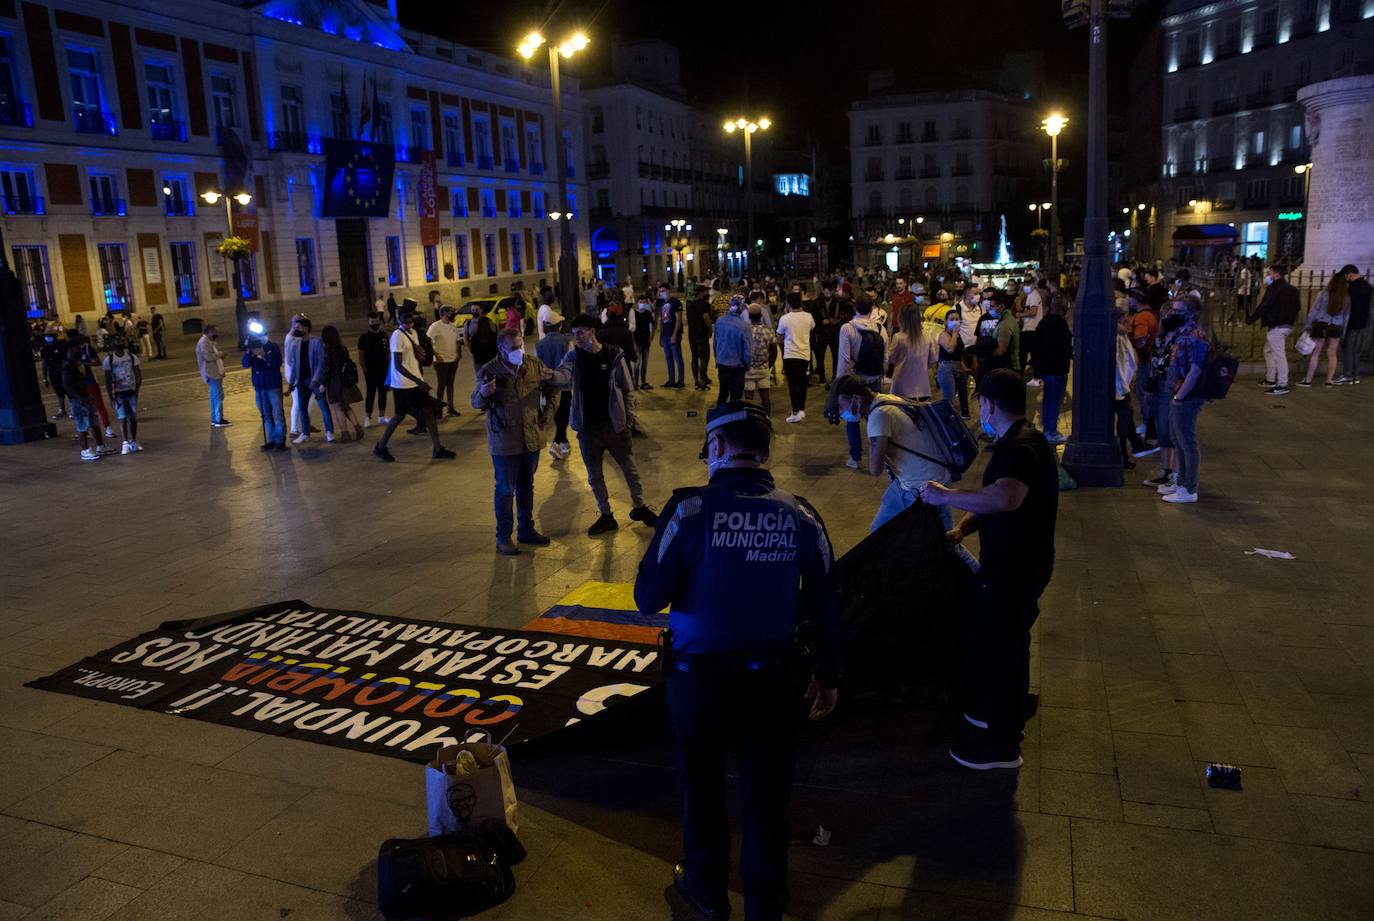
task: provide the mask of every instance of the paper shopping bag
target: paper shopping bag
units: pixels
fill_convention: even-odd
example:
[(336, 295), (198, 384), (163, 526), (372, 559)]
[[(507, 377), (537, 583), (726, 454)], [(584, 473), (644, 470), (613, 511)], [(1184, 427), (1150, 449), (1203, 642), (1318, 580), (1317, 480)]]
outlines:
[(471, 831), (490, 819), (517, 832), (517, 801), (507, 753), (503, 746), (489, 743), (471, 742), (442, 748), (426, 767), (428, 825), (430, 836)]

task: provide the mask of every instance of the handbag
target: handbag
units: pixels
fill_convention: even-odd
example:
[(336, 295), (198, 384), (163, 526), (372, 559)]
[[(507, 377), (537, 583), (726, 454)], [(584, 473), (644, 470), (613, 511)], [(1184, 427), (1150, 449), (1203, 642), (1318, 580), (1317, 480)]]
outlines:
[(489, 743), (469, 742), (441, 748), (425, 770), (429, 833), (433, 835), (467, 831), (486, 822), (495, 822), (517, 832), (517, 801), (507, 753), (503, 746)]
[(526, 852), (508, 828), (490, 823), (474, 831), (419, 839), (389, 839), (381, 845), (378, 855), (378, 906), (386, 918), (405, 918), (439, 912), (456, 913), (466, 916), (483, 911), (504, 901), (515, 891), (515, 879), (510, 867), (526, 857)]
[(1295, 348), (1298, 353), (1304, 356), (1309, 356), (1317, 349), (1317, 344), (1308, 330), (1304, 330), (1295, 342)]

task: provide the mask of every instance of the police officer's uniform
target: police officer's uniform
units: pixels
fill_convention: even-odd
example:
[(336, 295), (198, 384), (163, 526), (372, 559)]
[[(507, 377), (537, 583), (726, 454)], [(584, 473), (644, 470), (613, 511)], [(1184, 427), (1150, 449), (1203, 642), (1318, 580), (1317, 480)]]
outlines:
[[(807, 675), (797, 640), (799, 624), (808, 623), (817, 658), (811, 670), (821, 686), (838, 686), (839, 614), (831, 574), (832, 550), (821, 518), (805, 500), (778, 489), (765, 469), (728, 467), (714, 472), (707, 486), (677, 490), (661, 515), (634, 584), (638, 609), (651, 613), (671, 604), (668, 695), (676, 762), (684, 799), (684, 893), (711, 917), (726, 918), (730, 836), (724, 795), (729, 751), (737, 754), (742, 796), (742, 871), (747, 919), (781, 918), (784, 901), (788, 835), (785, 813), (791, 790), (797, 728), (804, 711), (803, 691)], [(767, 415), (756, 405), (733, 401), (710, 412), (706, 431), (752, 416), (767, 424)]]

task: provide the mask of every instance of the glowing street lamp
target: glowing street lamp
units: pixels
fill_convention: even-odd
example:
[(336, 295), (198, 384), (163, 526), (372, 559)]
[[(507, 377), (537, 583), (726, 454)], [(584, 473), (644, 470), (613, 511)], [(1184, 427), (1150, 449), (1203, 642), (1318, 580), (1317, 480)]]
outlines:
[[(1053, 113), (1044, 119), (1041, 124), (1042, 129), (1050, 136), (1052, 145), (1051, 164), (1052, 181), (1051, 186), (1051, 205), (1057, 205), (1058, 197), (1057, 189), (1060, 163), (1057, 153), (1057, 138), (1069, 119), (1058, 113)], [(1051, 212), (1051, 243), (1048, 262), (1051, 271), (1056, 271), (1058, 264), (1059, 229), (1058, 224), (1057, 207)]]
[[(227, 236), (234, 236), (234, 230), (231, 205), (231, 198), (242, 207), (246, 207), (252, 202), (252, 196), (245, 189), (231, 196), (214, 189), (208, 189), (200, 194), (203, 201), (212, 206), (223, 200), (225, 207), (227, 226)], [(232, 259), (233, 279), (236, 296), (235, 313), (239, 347), (243, 348), (245, 341), (245, 328), (247, 313), (243, 298), (241, 264), (239, 257), (235, 255)], [(164, 193), (170, 195), (170, 187), (164, 187)]]
[(746, 205), (748, 220), (748, 239), (755, 239), (752, 175), (752, 147), (751, 142), (752, 134), (759, 130), (768, 130), (771, 126), (771, 120), (765, 116), (756, 121), (743, 117), (738, 117), (724, 122), (723, 129), (728, 135), (739, 131), (744, 135), (745, 158)]

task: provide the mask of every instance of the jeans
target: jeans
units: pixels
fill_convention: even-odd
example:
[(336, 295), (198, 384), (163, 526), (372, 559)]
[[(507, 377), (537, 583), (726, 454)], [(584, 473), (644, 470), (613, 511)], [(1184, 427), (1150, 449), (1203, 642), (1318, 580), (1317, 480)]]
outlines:
[(1042, 427), (1046, 435), (1059, 435), (1059, 416), (1067, 382), (1067, 375), (1044, 375), (1042, 379), (1043, 383), (1042, 404)]
[(365, 372), (366, 387), (365, 408), (365, 418), (371, 418), (375, 399), (379, 416), (386, 416), (387, 395), (389, 391), (387, 383), (387, 373), (383, 368)]
[(1171, 432), (1175, 450), (1175, 464), (1180, 485), (1190, 492), (1196, 493), (1199, 481), (1200, 465), (1200, 453), (1197, 436), (1198, 416), (1205, 401), (1201, 398), (1190, 398), (1173, 404), (1170, 413)]
[(285, 423), (282, 392), (278, 389), (256, 390), (256, 403), (262, 417), (266, 441), (270, 444), (285, 444)]
[(694, 378), (694, 383), (704, 385), (709, 379), (710, 338), (693, 338), (689, 340), (691, 356), (691, 368)]
[(797, 732), (802, 710), (801, 687), (789, 667), (777, 666), (755, 670), (718, 668), (707, 673), (672, 670), (668, 680), (667, 696), (675, 764), (682, 796), (684, 860), (692, 896), (709, 907), (726, 906), (731, 844), (730, 825), (726, 806), (728, 755), (732, 750), (736, 756), (741, 804), (741, 863), (746, 917), (753, 921), (778, 921), (782, 916), (788, 852), (787, 808), (792, 790)]
[(1157, 444), (1161, 449), (1176, 447), (1171, 426), (1171, 417), (1173, 409), (1172, 398), (1166, 393), (1153, 393), (1148, 395), (1150, 411), (1149, 415), (1153, 422), (1157, 440)]
[(208, 379), (207, 383), (209, 390), (210, 414), (212, 423), (219, 423), (223, 421), (223, 392), (222, 379)]
[(667, 339), (661, 339), (661, 344), (665, 357), (668, 374), (668, 385), (685, 384), (685, 373), (681, 342), (674, 342)]
[(609, 452), (620, 468), (628, 486), (633, 508), (644, 506), (641, 483), (632, 452), (630, 431), (616, 432), (611, 423), (607, 421), (585, 425), (578, 434), (580, 451), (588, 477), (588, 483), (601, 514), (611, 514), (611, 509), (604, 477), (603, 462), (604, 453)]
[(967, 623), (965, 673), (968, 683), (964, 691), (966, 711), (987, 723), (987, 738), (991, 743), (1013, 747), (1020, 746), (1020, 734), (1024, 728), (1029, 680), (1030, 631), (1039, 614), (1038, 602), (1053, 573), (1050, 568), (1015, 571), (994, 571), (984, 568), (977, 578)]
[(1286, 352), (1287, 340), (1292, 332), (1292, 326), (1280, 326), (1266, 329), (1264, 350), (1265, 370), (1265, 379), (1273, 382), (1282, 387), (1287, 387), (1289, 380), (1289, 366)]
[(1351, 380), (1360, 379), (1360, 359), (1369, 340), (1370, 334), (1370, 326), (1359, 329), (1347, 329), (1341, 345), (1341, 376)]
[(554, 439), (554, 444), (566, 444), (568, 440), (567, 431), (570, 413), (571, 391), (561, 391), (554, 418), (556, 429)]
[(309, 404), (312, 396), (322, 412), (324, 431), (333, 433), (334, 429), (332, 417), (327, 401), (321, 396), (312, 392), (306, 383), (297, 385), (295, 392), (295, 405), (301, 426), (300, 430), (301, 434), (308, 434), (310, 429)]
[(853, 461), (858, 462), (862, 460), (862, 446), (861, 423), (857, 422), (846, 422), (845, 425), (850, 457)]
[(719, 382), (719, 389), (717, 405), (722, 405), (729, 401), (742, 399), (744, 387), (746, 369), (742, 367), (728, 366), (717, 364), (717, 370)]
[(960, 361), (956, 360), (945, 360), (938, 362), (936, 377), (943, 399), (954, 406), (956, 395), (961, 415), (969, 416), (969, 409), (967, 389), (967, 375)]
[(167, 355), (163, 338), (164, 334), (161, 329), (152, 333), (152, 338), (156, 348), (156, 358), (165, 359)]
[[(905, 488), (899, 480), (892, 480), (882, 496), (878, 510), (870, 527), (870, 533), (914, 504), (918, 498), (917, 494)], [(953, 529), (953, 516), (948, 506), (938, 506), (936, 510), (947, 532)]]
[(648, 383), (647, 376), (648, 360), (651, 351), (650, 342), (647, 338), (642, 341), (636, 338), (635, 342), (639, 360), (635, 363), (634, 372), (636, 385), (642, 386)]
[(1123, 462), (1131, 460), (1131, 452), (1128, 447), (1136, 448), (1143, 447), (1143, 439), (1136, 433), (1133, 409), (1131, 400), (1129, 396), (1124, 398), (1116, 398), (1114, 404), (1116, 430)]
[(831, 361), (831, 377), (836, 376), (838, 357), (838, 338), (830, 338), (825, 335), (818, 335), (815, 340), (814, 347), (814, 364), (820, 380), (823, 384), (827, 378), (824, 370), (826, 353), (829, 349)]
[(784, 373), (787, 383), (791, 408), (794, 413), (805, 410), (809, 371), (809, 360), (800, 358), (783, 358), (783, 365)]
[(435, 397), (442, 403), (448, 406), (450, 412), (456, 411), (456, 405), (454, 401), (454, 387), (456, 372), (458, 366), (457, 362), (442, 362), (436, 361), (434, 365), (437, 382)]
[(529, 537), (535, 532), (533, 516), (533, 478), (539, 462), (539, 451), (507, 455), (492, 455), (495, 475), (494, 505), (496, 524), (496, 538), (498, 543), (509, 543), (513, 529), (512, 502), (514, 498), (519, 537)]

